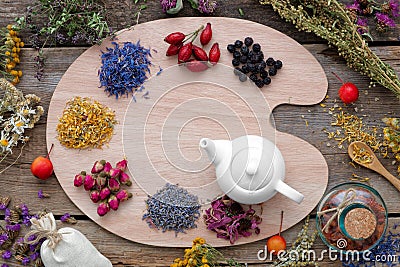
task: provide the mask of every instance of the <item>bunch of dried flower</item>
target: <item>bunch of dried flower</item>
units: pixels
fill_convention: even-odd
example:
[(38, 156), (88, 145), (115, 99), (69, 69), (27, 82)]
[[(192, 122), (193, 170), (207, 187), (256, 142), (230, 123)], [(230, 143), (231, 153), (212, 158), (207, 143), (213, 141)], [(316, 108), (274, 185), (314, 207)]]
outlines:
[(26, 129), (31, 129), (39, 120), (44, 111), (43, 107), (38, 105), (40, 98), (33, 94), (25, 95), (13, 85), (5, 79), (0, 79), (0, 89), (4, 91), (4, 97), (0, 101), (0, 130), (1, 134), (0, 141), (0, 162), (4, 160), (8, 155), (12, 153), (12, 148), (21, 143), (26, 143), (29, 138), (25, 133)]
[(260, 0), (260, 4), (268, 4), (272, 5), (273, 9), (278, 12), (281, 17), (294, 24), (301, 31), (313, 32), (318, 36), (327, 40), (329, 44), (335, 46), (340, 54), (346, 61), (348, 66), (371, 78), (371, 85), (378, 83), (389, 89), (398, 97), (400, 97), (400, 81), (398, 75), (391, 66), (383, 62), (370, 48), (358, 31), (359, 25), (354, 24), (350, 16), (350, 11), (344, 7), (344, 5), (335, 0), (319, 1), (321, 0)]

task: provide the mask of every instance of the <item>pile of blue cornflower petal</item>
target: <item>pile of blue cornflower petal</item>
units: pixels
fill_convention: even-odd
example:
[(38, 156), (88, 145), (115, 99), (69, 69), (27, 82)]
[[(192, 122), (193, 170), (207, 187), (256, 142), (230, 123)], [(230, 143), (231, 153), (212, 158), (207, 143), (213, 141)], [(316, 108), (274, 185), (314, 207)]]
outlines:
[(150, 49), (147, 49), (141, 46), (139, 40), (136, 44), (129, 42), (125, 42), (121, 48), (117, 42), (112, 42), (115, 48), (106, 48), (108, 52), (102, 52), (101, 58), (102, 60), (102, 65), (99, 71), (99, 75), (101, 86), (105, 88), (104, 91), (109, 94), (109, 96), (113, 95), (117, 98), (124, 95), (128, 96), (130, 94), (134, 95), (135, 92), (143, 90), (143, 83), (148, 79), (147, 75), (150, 71), (151, 62), (149, 59), (151, 56)]
[(395, 224), (388, 232), (383, 240), (367, 254), (365, 256), (370, 260), (366, 260), (360, 255), (359, 260), (360, 261), (356, 262), (350, 260), (346, 261), (342, 261), (342, 266), (349, 267), (361, 267), (384, 266), (399, 266), (400, 260), (400, 233), (394, 233), (399, 226), (398, 224)]

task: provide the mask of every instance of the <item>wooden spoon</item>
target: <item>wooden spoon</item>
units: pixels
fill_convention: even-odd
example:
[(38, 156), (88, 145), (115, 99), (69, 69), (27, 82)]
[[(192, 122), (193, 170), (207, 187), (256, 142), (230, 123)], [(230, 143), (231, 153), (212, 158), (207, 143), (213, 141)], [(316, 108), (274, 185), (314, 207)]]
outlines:
[[(351, 159), (355, 162), (362, 166), (370, 169), (375, 171), (383, 176), (390, 182), (400, 191), (400, 180), (396, 177), (391, 174), (381, 163), (376, 156), (372, 150), (366, 143), (359, 141), (353, 141), (348, 147), (348, 153)], [(355, 150), (354, 146), (356, 146), (360, 149), (363, 149), (371, 155), (372, 161), (371, 163), (364, 163), (353, 159), (355, 158), (354, 151)]]

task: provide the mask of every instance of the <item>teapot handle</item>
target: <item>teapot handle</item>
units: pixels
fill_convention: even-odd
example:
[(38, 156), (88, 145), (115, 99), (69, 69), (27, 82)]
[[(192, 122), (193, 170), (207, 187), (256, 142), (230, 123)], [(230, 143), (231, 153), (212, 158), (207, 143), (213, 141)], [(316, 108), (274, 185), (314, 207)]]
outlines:
[(292, 200), (299, 204), (303, 201), (304, 197), (304, 195), (294, 189), (285, 183), (281, 180), (280, 179), (276, 185), (276, 186), (275, 190), (279, 192)]

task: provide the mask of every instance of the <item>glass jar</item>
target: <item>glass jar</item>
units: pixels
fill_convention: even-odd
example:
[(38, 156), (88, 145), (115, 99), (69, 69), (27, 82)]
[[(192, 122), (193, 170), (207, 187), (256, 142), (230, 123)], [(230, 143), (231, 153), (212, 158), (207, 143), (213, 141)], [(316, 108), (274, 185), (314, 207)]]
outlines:
[(380, 194), (373, 188), (364, 184), (348, 182), (334, 187), (323, 197), (318, 206), (317, 211), (317, 229), (321, 238), (326, 245), (333, 249), (343, 251), (363, 251), (371, 249), (379, 243), (385, 234), (388, 222), (388, 218), (386, 206)]

